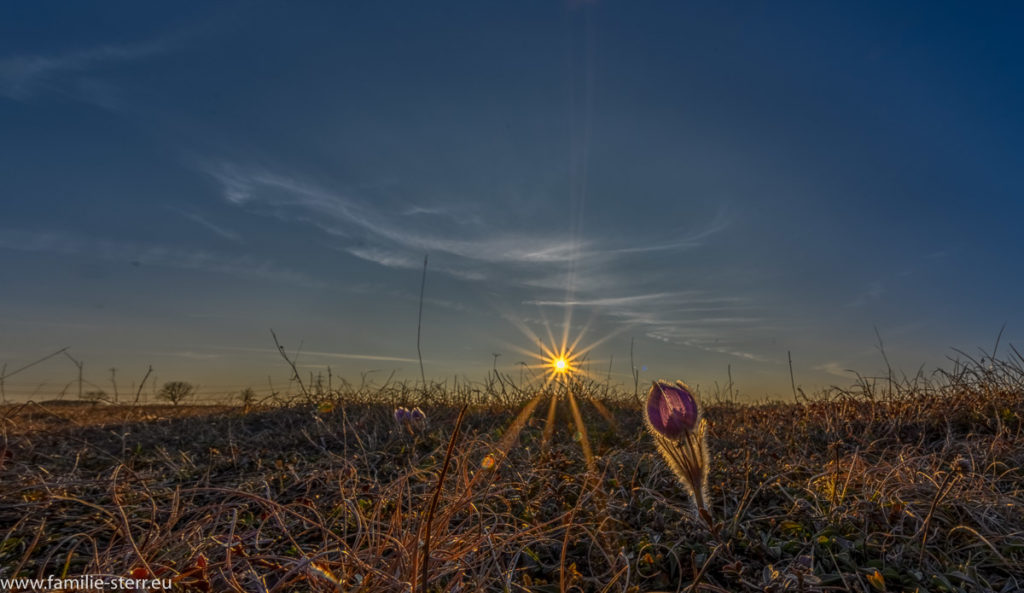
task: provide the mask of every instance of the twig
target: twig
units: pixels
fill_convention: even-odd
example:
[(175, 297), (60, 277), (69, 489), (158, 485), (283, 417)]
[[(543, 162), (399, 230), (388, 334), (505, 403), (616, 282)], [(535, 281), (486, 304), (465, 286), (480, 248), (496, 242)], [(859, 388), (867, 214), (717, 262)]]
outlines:
[(111, 381), (113, 386), (114, 392), (114, 404), (118, 403), (119, 397), (117, 384), (116, 379), (116, 368), (111, 368)]
[(2, 375), (1, 379), (6, 379), (18, 373), (42, 362), (66, 352), (70, 347), (65, 347), (46, 356), (36, 360), (10, 372)]
[(692, 593), (696, 591), (700, 582), (710, 565), (712, 561), (718, 554), (725, 544), (720, 544), (714, 548), (702, 565), (702, 566), (695, 576), (694, 580), (688, 590), (688, 593)]
[(878, 348), (887, 367), (887, 376), (889, 391), (889, 397), (893, 397), (893, 371), (885, 350), (883, 340), (876, 325), (874, 329), (878, 342)]
[(66, 352), (70, 347), (65, 347), (48, 355), (27, 364), (14, 370), (9, 373), (5, 372), (8, 365), (4, 364), (3, 371), (0, 371), (0, 403), (6, 403), (6, 395), (4, 387), (4, 383), (6, 379), (20, 372), (47, 360)]
[(634, 382), (634, 399), (638, 398), (639, 370), (635, 367), (634, 356), (634, 343), (635, 339), (631, 337), (630, 348), (630, 359), (631, 371), (633, 376)]
[(83, 397), (83, 370), (84, 362), (79, 361), (73, 357), (66, 351), (62, 353), (70, 360), (71, 360), (78, 370), (78, 381), (77, 396), (80, 401)]
[(134, 404), (137, 405), (141, 396), (141, 392), (148, 378), (153, 370), (151, 364), (139, 385), (134, 401)]
[[(420, 570), (420, 584), (419, 589), (421, 593), (425, 593), (427, 588), (432, 521), (440, 495), (445, 477), (449, 467), (451, 457), (458, 439), (466, 410), (468, 406), (464, 405), (460, 411), (452, 434), (450, 438), (441, 472), (439, 476), (438, 481), (425, 521), (423, 551)], [(417, 591), (415, 585), (412, 590)]]
[(425, 254), (424, 259), (423, 270), (421, 280), (421, 289), (419, 301), (419, 309), (417, 329), (417, 351), (421, 373), (421, 380), (422, 378), (424, 393), (427, 389), (421, 347), (421, 334), (423, 306), (425, 291), (425, 282), (428, 260), (428, 254)]
[(794, 397), (794, 401), (798, 400), (797, 399), (797, 393), (795, 383), (791, 353), (790, 351), (787, 351), (787, 355), (789, 367), (789, 371), (791, 380), (791, 384), (792, 392)]
[(928, 535), (928, 528), (938, 504), (953, 487), (949, 483), (954, 474), (954, 471), (947, 471), (945, 478), (938, 488), (932, 501), (928, 512), (921, 527), (921, 547), (918, 560), (918, 569), (920, 570), (923, 565)]
[(298, 371), (295, 363), (292, 359), (288, 357), (284, 348), (280, 343), (273, 329), (270, 330), (276, 347), (278, 351), (291, 368), (293, 372), (293, 377), (295, 381), (297, 381), (304, 396), (309, 400), (310, 395), (305, 386)]
[(566, 560), (567, 550), (570, 532), (577, 512), (579, 508), (579, 503), (583, 496), (580, 496), (568, 516), (564, 535), (561, 549), (559, 569), (559, 593), (566, 593)]

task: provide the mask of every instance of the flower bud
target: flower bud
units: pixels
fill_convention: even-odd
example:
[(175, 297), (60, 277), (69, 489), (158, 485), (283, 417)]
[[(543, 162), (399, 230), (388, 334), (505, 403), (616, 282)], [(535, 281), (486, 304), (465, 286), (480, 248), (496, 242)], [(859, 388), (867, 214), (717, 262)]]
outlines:
[(665, 381), (654, 382), (648, 395), (647, 408), (647, 421), (651, 428), (666, 437), (674, 439), (695, 428), (698, 420), (698, 413), (696, 400), (685, 384), (680, 381), (673, 385)]

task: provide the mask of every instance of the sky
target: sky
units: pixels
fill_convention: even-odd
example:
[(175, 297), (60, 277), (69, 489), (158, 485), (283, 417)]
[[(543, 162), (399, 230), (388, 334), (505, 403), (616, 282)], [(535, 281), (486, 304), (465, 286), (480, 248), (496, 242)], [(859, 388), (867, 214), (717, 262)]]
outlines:
[[(645, 381), (679, 378), (709, 394), (733, 380), (733, 392), (750, 399), (791, 397), (789, 355), (796, 384), (809, 391), (885, 374), (886, 362), (908, 375), (949, 365), (949, 358), (992, 350), (1003, 326), (1001, 353), (1024, 333), (1021, 220), (1024, 216), (1024, 47), (1019, 6), (993, 3), (642, 3), (598, 0), (590, 2), (6, 3), (0, 7), (0, 358), (9, 373), (64, 347), (68, 351), (4, 379), (6, 398), (73, 396), (80, 361), (86, 388), (130, 393), (152, 365), (150, 381), (189, 380), (209, 397), (251, 386), (260, 392), (287, 389), (290, 371), (275, 349), (271, 329), (304, 373), (330, 373), (351, 382), (419, 379), (417, 337), (428, 379), (481, 381), (493, 367), (518, 378), (546, 341), (577, 343), (592, 378), (632, 388), (634, 366)], [(420, 327), (419, 304), (424, 257), (428, 258)]]

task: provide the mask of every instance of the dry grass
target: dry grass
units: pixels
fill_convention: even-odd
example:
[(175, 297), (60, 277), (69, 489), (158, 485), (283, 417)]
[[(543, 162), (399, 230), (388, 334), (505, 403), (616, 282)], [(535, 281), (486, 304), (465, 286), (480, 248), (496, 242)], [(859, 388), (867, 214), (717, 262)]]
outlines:
[[(593, 386), (581, 396), (599, 398), (617, 424), (614, 428), (595, 405), (580, 405), (595, 456), (593, 473), (587, 471), (567, 404), (559, 408), (553, 445), (543, 449), (543, 405), (503, 460), (495, 446), (529, 397), (504, 378), (480, 390), (436, 386), (425, 396), (403, 385), (316, 394), (316, 401), (251, 411), (229, 408), (9, 406), (2, 410), (0, 452), (0, 577), (98, 574), (163, 576), (189, 591), (411, 591), (421, 560), (422, 530), (459, 407), (470, 404), (432, 522), (427, 591), (828, 591), (1024, 591), (1024, 374), (1018, 364), (971, 362), (932, 379), (864, 380), (853, 390), (835, 390), (797, 403), (709, 404), (712, 514), (719, 523), (717, 538), (695, 519), (685, 494), (657, 455), (642, 426), (638, 403)], [(397, 405), (423, 405), (431, 421), (424, 432), (398, 430), (390, 412)], [(501, 461), (491, 470), (481, 465), (489, 454)]]

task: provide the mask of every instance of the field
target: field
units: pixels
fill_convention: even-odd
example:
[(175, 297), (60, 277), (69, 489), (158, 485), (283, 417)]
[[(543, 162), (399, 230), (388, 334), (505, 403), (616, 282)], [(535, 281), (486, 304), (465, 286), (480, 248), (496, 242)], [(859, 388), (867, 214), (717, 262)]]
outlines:
[[(240, 407), (18, 404), (0, 409), (0, 578), (113, 574), (170, 579), (180, 591), (343, 591), (347, 592), (472, 591), (1024, 591), (1024, 372), (1018, 359), (971, 362), (937, 375), (863, 380), (852, 389), (833, 390), (787, 403), (743, 404), (707, 397), (702, 405), (710, 424), (710, 503), (716, 534), (694, 515), (691, 502), (657, 452), (644, 428), (639, 398), (581, 381), (570, 386), (586, 431), (578, 431), (565, 385), (545, 393), (518, 388), (509, 378), (476, 387), (434, 385), (428, 391), (400, 384), (309, 393), (292, 403), (244, 410)], [(424, 426), (396, 425), (392, 411), (398, 406), (421, 405), (429, 420)], [(513, 421), (532, 400), (537, 407), (517, 432)], [(549, 401), (555, 401), (554, 423), (547, 425)]]

